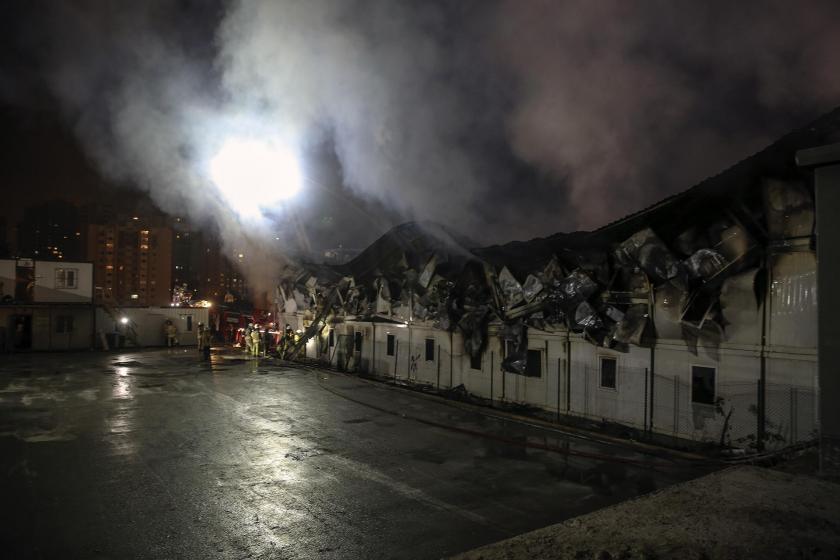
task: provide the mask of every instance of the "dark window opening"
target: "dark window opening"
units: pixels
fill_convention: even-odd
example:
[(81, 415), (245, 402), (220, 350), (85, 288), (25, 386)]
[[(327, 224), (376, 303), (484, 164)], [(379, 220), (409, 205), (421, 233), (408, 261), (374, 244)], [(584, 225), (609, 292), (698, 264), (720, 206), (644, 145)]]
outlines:
[(435, 338), (426, 338), (425, 341), (425, 361), (434, 361), (435, 357)]
[(527, 358), (526, 363), (525, 376), (541, 378), (542, 350), (529, 350), (527, 352)]
[(478, 354), (477, 356), (470, 355), (470, 368), (474, 370), (482, 370), (482, 355)]
[(193, 318), (190, 314), (186, 317), (187, 323), (187, 331), (189, 332), (193, 330)]
[(714, 367), (692, 366), (692, 402), (704, 404), (714, 404), (715, 400), (715, 377), (716, 371)]
[(617, 361), (615, 358), (603, 357), (600, 360), (600, 386), (603, 388), (616, 389)]
[(355, 331), (354, 336), (354, 349), (357, 353), (362, 351), (362, 332), (360, 331)]
[(395, 352), (395, 336), (389, 333), (387, 336), (386, 348), (386, 352), (387, 356), (394, 356)]
[(334, 329), (330, 329), (329, 334), (329, 347), (334, 347), (335, 343), (335, 336)]

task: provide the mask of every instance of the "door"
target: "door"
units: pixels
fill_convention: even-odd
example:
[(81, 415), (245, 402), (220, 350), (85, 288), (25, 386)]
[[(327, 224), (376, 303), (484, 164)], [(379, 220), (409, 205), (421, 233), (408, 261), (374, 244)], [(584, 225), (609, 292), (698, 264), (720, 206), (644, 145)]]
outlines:
[(12, 329), (11, 327), (13, 349), (17, 350), (27, 350), (31, 348), (32, 342), (32, 315), (12, 315)]

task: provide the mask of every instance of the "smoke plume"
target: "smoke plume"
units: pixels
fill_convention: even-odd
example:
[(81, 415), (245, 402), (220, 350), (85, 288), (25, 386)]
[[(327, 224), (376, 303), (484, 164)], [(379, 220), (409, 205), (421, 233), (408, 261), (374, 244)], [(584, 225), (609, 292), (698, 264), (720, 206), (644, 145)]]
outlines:
[[(27, 39), (16, 48), (33, 54), (35, 72), (55, 96), (90, 155), (110, 178), (144, 189), (162, 209), (218, 228), (227, 253), (244, 253), (252, 282), (268, 288), (282, 262), (278, 246), (265, 242), (281, 231), (308, 229), (301, 216), (332, 225), (338, 235), (384, 227), (383, 213), (443, 223), (485, 244), (598, 226), (688, 186), (757, 150), (774, 137), (832, 107), (840, 97), (840, 75), (835, 70), (840, 36), (833, 31), (840, 18), (840, 4), (826, 0), (793, 4), (780, 1), (715, 2), (698, 4), (509, 0), (459, 2), (372, 0), (242, 0), (214, 3), (167, 0), (127, 3), (80, 0), (27, 4), (17, 35)], [(207, 161), (229, 135), (278, 137), (307, 157), (329, 148), (337, 158), (339, 190), (313, 181), (300, 199), (258, 221), (245, 221), (231, 210), (206, 176)], [(341, 199), (330, 210), (363, 206), (379, 218), (328, 221), (326, 196)], [(5, 80), (0, 92), (8, 98), (10, 87)]]
[(507, 117), (512, 149), (522, 158), (564, 179), (575, 220), (571, 227), (593, 228), (686, 187), (760, 149), (790, 126), (801, 125), (817, 113), (834, 107), (840, 100), (840, 75), (835, 71), (840, 38), (833, 30), (840, 20), (840, 5), (835, 2), (792, 3), (780, 1), (678, 3), (659, 1), (642, 3), (533, 0), (526, 2), (504, 0), (498, 8), (496, 46), (502, 60), (512, 72), (518, 84), (516, 101)]

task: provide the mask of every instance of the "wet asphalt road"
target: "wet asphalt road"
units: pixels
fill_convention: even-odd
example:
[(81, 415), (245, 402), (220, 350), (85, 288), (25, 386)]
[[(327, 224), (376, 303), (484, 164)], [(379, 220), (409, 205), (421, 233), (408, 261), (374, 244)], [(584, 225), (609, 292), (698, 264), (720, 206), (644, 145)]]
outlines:
[[(2, 557), (13, 558), (439, 558), (531, 530), (702, 474), (695, 468), (463, 410), (401, 390), (337, 374), (279, 366), (271, 361), (249, 362), (232, 355), (214, 354), (212, 364), (201, 364), (195, 350), (0, 356), (0, 474)], [(608, 460), (525, 447), (523, 442), (619, 459)]]

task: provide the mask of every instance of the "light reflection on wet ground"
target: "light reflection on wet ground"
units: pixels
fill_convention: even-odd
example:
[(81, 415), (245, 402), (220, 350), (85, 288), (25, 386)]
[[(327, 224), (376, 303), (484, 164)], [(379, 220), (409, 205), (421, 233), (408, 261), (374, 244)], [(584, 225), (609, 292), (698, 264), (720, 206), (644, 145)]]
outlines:
[[(347, 377), (300, 370), (218, 354), (205, 364), (193, 349), (106, 353), (4, 356), (0, 378), (0, 472), (8, 473), (0, 484), (11, 501), (0, 522), (4, 542), (11, 542), (18, 557), (162, 557), (400, 558), (438, 558), (542, 526), (701, 474), (700, 470), (592, 442), (567, 439), (555, 432), (509, 423)], [(625, 462), (599, 460), (545, 449), (618, 457)]]

